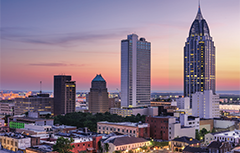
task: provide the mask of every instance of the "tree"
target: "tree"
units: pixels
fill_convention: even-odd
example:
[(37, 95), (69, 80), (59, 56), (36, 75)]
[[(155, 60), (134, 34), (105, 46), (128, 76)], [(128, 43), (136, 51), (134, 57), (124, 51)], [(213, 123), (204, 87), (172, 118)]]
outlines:
[(198, 140), (200, 140), (200, 135), (197, 129), (195, 131), (195, 138)]
[(103, 151), (102, 144), (101, 146), (101, 141), (98, 141), (98, 149), (100, 153), (104, 152)]
[(104, 146), (105, 151), (108, 152), (109, 150), (109, 144), (107, 143), (105, 143)]
[(53, 151), (56, 151), (60, 153), (73, 153), (69, 150), (72, 150), (74, 147), (75, 146), (70, 144), (75, 141), (71, 138), (70, 137), (70, 141), (68, 138), (59, 137), (57, 140), (56, 144), (54, 145), (53, 146)]
[(129, 150), (128, 153), (134, 153), (133, 150)]

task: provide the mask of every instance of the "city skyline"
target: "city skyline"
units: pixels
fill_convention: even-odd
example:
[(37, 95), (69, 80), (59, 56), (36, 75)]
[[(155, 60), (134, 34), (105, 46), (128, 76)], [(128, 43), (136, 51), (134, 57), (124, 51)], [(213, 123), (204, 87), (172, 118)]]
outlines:
[[(68, 2), (36, 2), (24, 1), (16, 2), (1, 1), (1, 8), (1, 72), (0, 90), (40, 90), (39, 82), (42, 81), (42, 90), (53, 90), (53, 76), (64, 73), (71, 76), (76, 82), (77, 90), (88, 90), (91, 85), (91, 81), (96, 74), (101, 73), (108, 83), (107, 87), (109, 91), (113, 90), (120, 89), (121, 49), (121, 45), (119, 41), (125, 38), (128, 34), (135, 33), (140, 37), (145, 37), (151, 44), (151, 62), (151, 83), (152, 91), (183, 91), (183, 48), (192, 22), (196, 15), (198, 6), (198, 1), (185, 0), (183, 1), (154, 1), (148, 2), (142, 1), (125, 3), (104, 1), (100, 2), (80, 2), (76, 1)], [(202, 14), (207, 21), (216, 47), (216, 90), (240, 90), (240, 45), (238, 36), (240, 33), (240, 2), (236, 0), (231, 1), (221, 0), (206, 1), (202, 0), (201, 5)]]

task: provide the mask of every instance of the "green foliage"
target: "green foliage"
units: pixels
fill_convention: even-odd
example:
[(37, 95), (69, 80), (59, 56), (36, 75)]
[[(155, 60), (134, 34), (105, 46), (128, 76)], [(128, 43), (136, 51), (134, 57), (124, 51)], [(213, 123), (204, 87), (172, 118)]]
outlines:
[(100, 153), (104, 152), (103, 151), (102, 144), (101, 146), (101, 141), (98, 141), (98, 148)]
[(70, 144), (73, 142), (75, 141), (71, 138), (70, 139), (70, 140), (66, 138), (66, 139), (62, 137), (59, 137), (57, 140), (56, 144), (54, 145), (53, 146), (53, 151), (56, 151), (60, 153), (73, 153), (69, 150), (71, 150), (75, 147), (74, 146)]
[(197, 131), (199, 130), (196, 130), (195, 135), (195, 139), (199, 140), (203, 140), (205, 135), (208, 133), (210, 133), (210, 131), (208, 131), (204, 128), (200, 130), (200, 132)]
[(103, 113), (97, 113), (95, 114), (78, 112), (74, 112), (72, 113), (68, 113), (64, 116), (59, 115), (54, 117), (54, 124), (62, 124), (66, 125), (77, 126), (77, 128), (83, 127), (87, 127), (92, 131), (97, 131), (97, 122), (101, 121), (118, 122), (137, 122), (141, 121), (144, 122), (145, 120), (145, 116), (139, 114), (135, 116), (134, 115), (125, 117), (120, 116), (116, 114), (110, 114), (109, 112)]
[(195, 131), (195, 139), (200, 140), (200, 135), (197, 129)]
[(152, 142), (152, 146), (153, 146), (156, 147), (154, 146), (161, 147), (168, 146), (169, 144), (169, 142), (163, 141), (162, 142), (152, 141), (151, 144)]
[(109, 150), (109, 144), (107, 143), (105, 143), (104, 146), (105, 151), (108, 152)]
[(129, 150), (128, 153), (134, 153), (133, 150)]
[(215, 133), (216, 131), (216, 129), (214, 127), (211, 132), (211, 133)]

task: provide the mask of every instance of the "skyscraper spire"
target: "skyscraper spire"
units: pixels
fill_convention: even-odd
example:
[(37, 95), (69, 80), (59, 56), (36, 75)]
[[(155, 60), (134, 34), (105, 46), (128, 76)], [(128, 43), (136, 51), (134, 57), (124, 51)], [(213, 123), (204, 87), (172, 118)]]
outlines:
[(197, 2), (199, 3), (198, 6), (198, 12), (196, 18), (198, 20), (202, 20), (203, 18), (200, 7), (200, 0)]

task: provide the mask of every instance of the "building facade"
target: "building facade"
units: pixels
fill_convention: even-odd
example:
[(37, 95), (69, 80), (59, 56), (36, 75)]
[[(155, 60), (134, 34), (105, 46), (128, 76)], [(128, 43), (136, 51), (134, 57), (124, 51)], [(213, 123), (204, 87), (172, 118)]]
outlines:
[(26, 112), (32, 111), (43, 112), (49, 112), (49, 114), (53, 114), (53, 105), (54, 99), (51, 97), (49, 97), (49, 94), (39, 94), (35, 96), (30, 96), (26, 98), (15, 98), (15, 104), (14, 111), (15, 115), (20, 115)]
[(176, 100), (177, 102), (177, 107), (180, 109), (190, 109), (190, 98), (188, 97), (183, 97), (185, 98), (180, 98)]
[(176, 117), (168, 116), (152, 116), (154, 117), (148, 116), (145, 121), (145, 122), (150, 124), (150, 137), (154, 139), (169, 140), (171, 140), (178, 136), (178, 137), (185, 136), (191, 137), (195, 138), (195, 127), (186, 126), (182, 126), (177, 120), (176, 122)]
[(14, 102), (0, 102), (0, 114), (3, 115), (11, 115), (11, 116), (15, 115), (14, 112)]
[(206, 90), (203, 92), (197, 92), (194, 94), (192, 94), (192, 108), (193, 116), (199, 116), (201, 118), (218, 118), (220, 116), (219, 105), (219, 95), (215, 95), (211, 90)]
[(100, 73), (99, 75), (95, 75), (97, 76), (92, 80), (91, 85), (90, 91), (88, 95), (88, 103), (89, 111), (92, 113), (104, 113), (108, 111), (109, 111), (109, 101), (108, 94), (106, 86), (106, 82), (101, 75)]
[(122, 122), (118, 123), (112, 122), (102, 121), (104, 122), (98, 122), (97, 125), (97, 132), (100, 133), (104, 133), (108, 134), (113, 132), (117, 132), (122, 134), (131, 136), (136, 137), (140, 137), (149, 138), (150, 136), (150, 125), (147, 123), (140, 123)]
[(189, 32), (189, 36), (185, 44), (184, 51), (184, 95), (185, 97), (189, 97), (196, 92), (202, 92), (205, 90), (212, 90), (214, 94), (215, 92), (215, 48), (213, 40), (211, 36), (210, 35), (210, 31), (208, 25), (206, 21), (203, 17), (199, 6), (198, 12), (196, 17), (192, 24)]
[(10, 150), (13, 151), (24, 150), (29, 147), (31, 147), (31, 138), (23, 136), (19, 134), (15, 134), (13, 133), (11, 134), (6, 134), (2, 136), (0, 136), (0, 142), (4, 149)]
[(121, 106), (127, 107), (131, 106), (135, 107), (136, 106), (150, 106), (150, 102), (151, 82), (151, 44), (144, 39), (146, 38), (140, 38), (138, 41), (138, 36), (135, 34), (130, 34), (132, 35), (128, 35), (127, 39), (121, 41)]
[(75, 81), (71, 81), (71, 76), (63, 75), (58, 75), (54, 76), (54, 115), (64, 114), (68, 113), (75, 112), (76, 93), (76, 85)]

